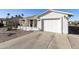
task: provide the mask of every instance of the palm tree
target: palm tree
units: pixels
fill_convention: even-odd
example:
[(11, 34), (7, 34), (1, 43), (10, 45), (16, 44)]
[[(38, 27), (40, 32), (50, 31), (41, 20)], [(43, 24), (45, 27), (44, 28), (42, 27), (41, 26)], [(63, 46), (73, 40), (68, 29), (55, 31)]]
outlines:
[(22, 15), (21, 13), (22, 17), (24, 16), (23, 12)]
[(15, 17), (11, 16), (11, 20), (12, 19)]
[(9, 19), (10, 13), (7, 13), (6, 23), (7, 29), (8, 30), (12, 30), (12, 22), (10, 18)]
[(21, 18), (21, 15), (18, 15), (19, 18)]
[(15, 15), (16, 19), (18, 16), (19, 15)]
[(7, 13), (7, 18), (9, 18), (10, 14), (11, 13)]

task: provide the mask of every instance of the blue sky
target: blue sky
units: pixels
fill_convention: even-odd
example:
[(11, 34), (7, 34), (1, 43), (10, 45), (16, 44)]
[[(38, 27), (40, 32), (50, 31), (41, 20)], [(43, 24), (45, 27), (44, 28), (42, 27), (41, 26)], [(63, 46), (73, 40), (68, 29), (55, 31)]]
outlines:
[[(18, 15), (23, 13), (25, 17), (26, 16), (29, 16), (39, 14), (47, 10), (45, 9), (0, 9), (0, 18), (5, 18), (7, 15), (7, 13), (10, 13), (10, 16), (13, 16)], [(55, 9), (57, 10), (65, 12), (68, 12), (74, 14), (74, 16), (69, 19), (74, 20), (79, 20), (79, 9)]]

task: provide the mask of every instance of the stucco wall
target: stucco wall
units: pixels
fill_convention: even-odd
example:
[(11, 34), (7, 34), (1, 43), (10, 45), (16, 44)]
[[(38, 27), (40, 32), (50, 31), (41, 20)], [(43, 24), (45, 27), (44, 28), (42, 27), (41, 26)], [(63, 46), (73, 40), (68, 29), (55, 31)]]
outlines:
[(37, 19), (37, 27), (40, 31), (42, 28), (42, 22), (41, 24), (42, 20), (41, 19)]
[(68, 19), (65, 17), (63, 17), (63, 33), (68, 34)]

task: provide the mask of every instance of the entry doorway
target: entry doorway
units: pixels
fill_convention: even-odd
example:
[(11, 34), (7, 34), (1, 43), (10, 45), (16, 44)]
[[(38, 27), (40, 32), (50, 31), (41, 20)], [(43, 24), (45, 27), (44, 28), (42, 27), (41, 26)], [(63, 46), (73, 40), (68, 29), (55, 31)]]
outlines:
[(30, 27), (33, 27), (33, 20), (30, 20)]

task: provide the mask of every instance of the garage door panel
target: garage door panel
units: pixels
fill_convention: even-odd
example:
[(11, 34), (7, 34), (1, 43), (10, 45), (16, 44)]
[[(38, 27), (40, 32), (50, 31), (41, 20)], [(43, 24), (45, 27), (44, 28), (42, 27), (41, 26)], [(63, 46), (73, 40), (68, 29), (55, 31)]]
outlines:
[(44, 31), (52, 32), (56, 32), (60, 33), (61, 32), (60, 28), (61, 29), (60, 25), (61, 27), (61, 24), (60, 20), (44, 20)]

